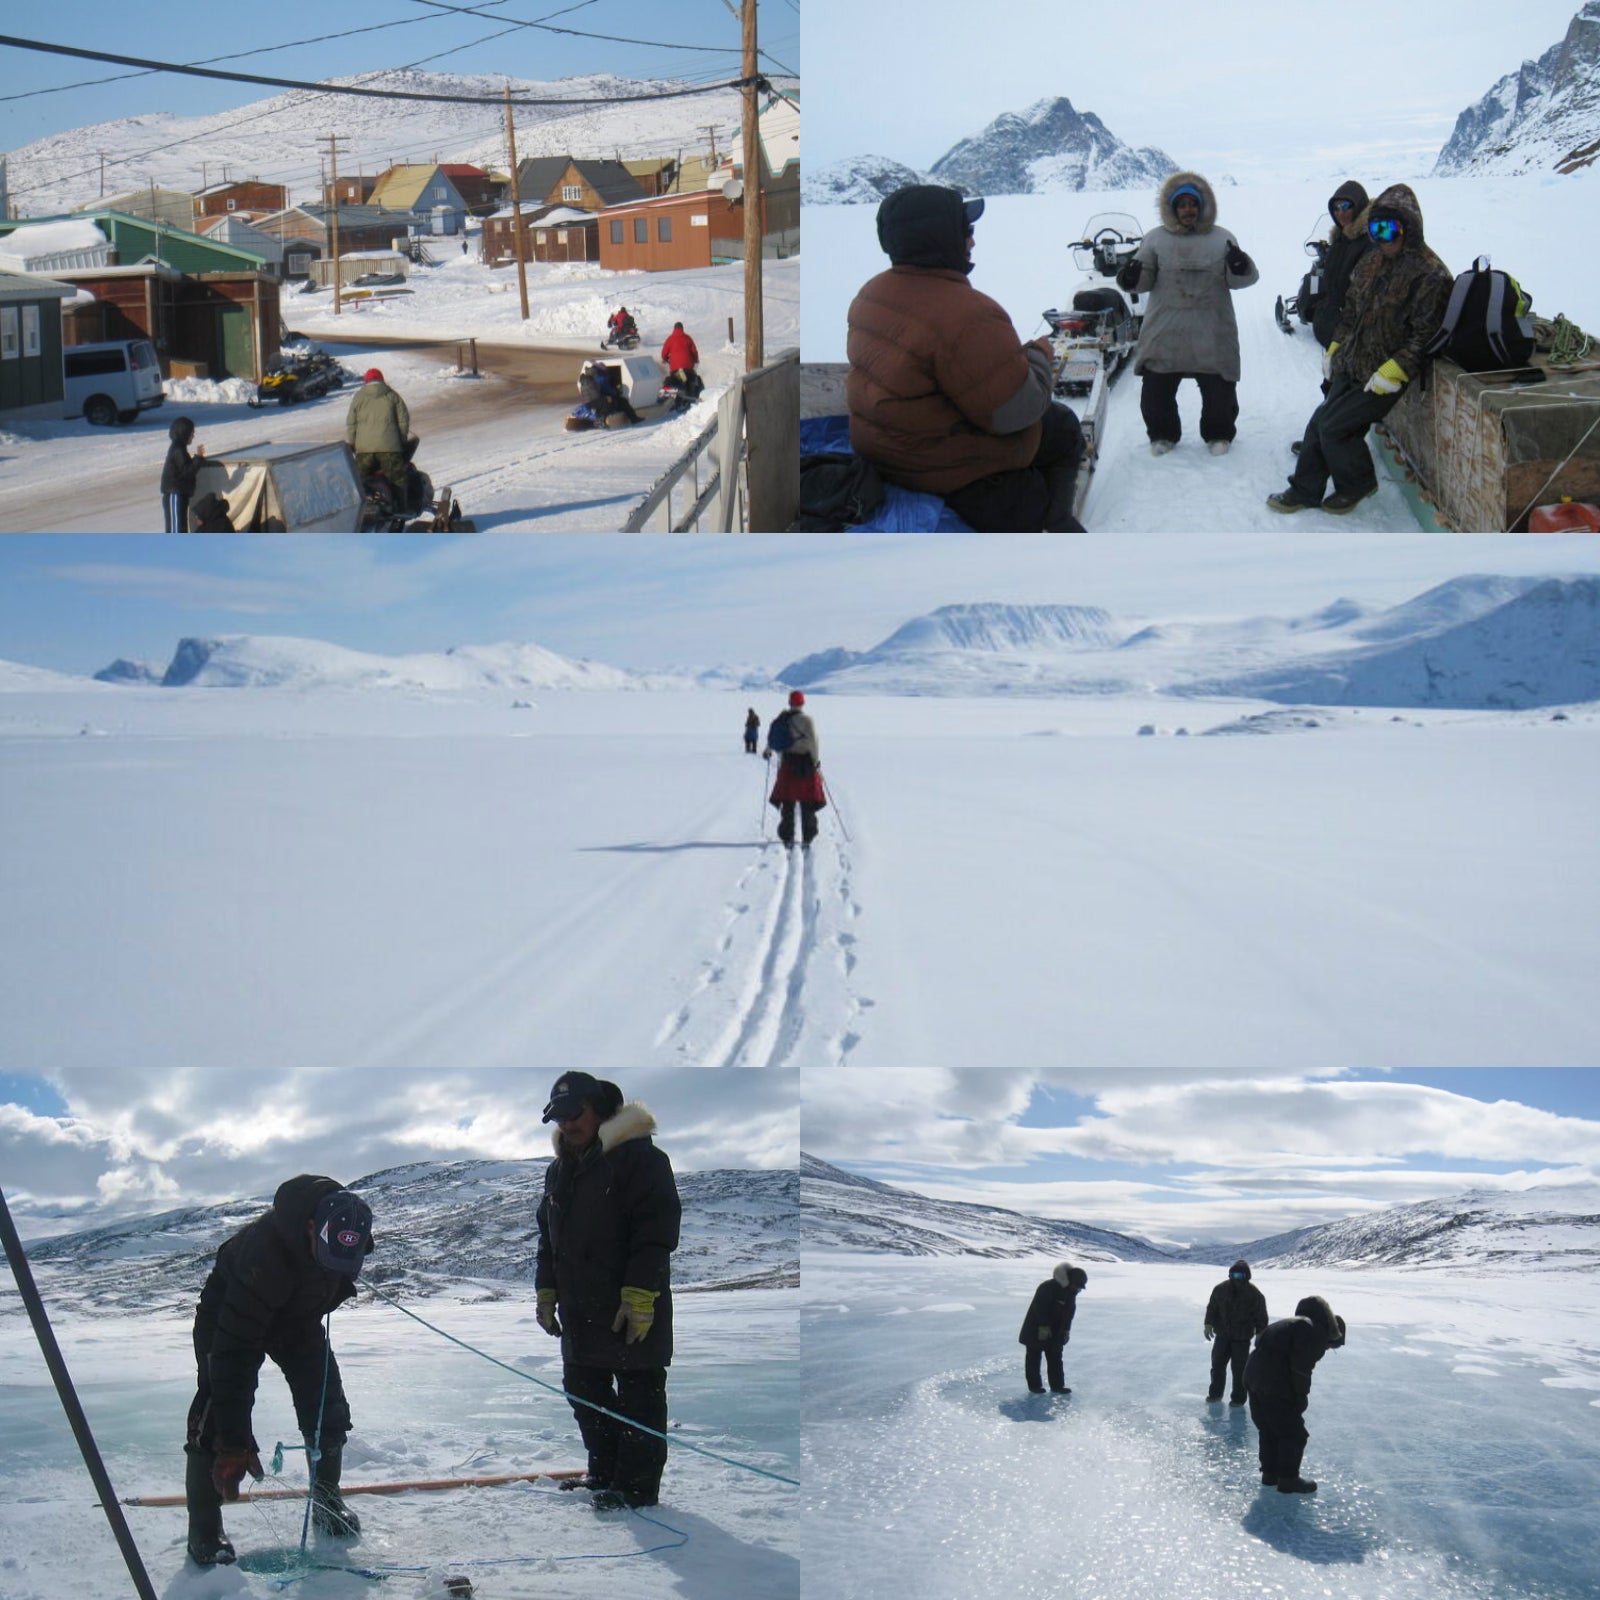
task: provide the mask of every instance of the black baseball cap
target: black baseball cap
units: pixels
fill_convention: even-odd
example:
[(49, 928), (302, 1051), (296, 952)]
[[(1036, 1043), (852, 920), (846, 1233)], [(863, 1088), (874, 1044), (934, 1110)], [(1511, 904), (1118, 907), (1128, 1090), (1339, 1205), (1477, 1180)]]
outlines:
[(602, 1095), (600, 1080), (589, 1074), (575, 1071), (563, 1074), (552, 1087), (549, 1101), (543, 1110), (542, 1122), (567, 1120), (580, 1114), (587, 1104), (598, 1102)]

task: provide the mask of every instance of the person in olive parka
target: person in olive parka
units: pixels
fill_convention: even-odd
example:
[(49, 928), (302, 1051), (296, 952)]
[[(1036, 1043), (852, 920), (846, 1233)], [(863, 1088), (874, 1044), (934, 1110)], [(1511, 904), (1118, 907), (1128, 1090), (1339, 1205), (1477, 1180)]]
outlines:
[(1308, 1405), (1313, 1368), (1327, 1351), (1345, 1344), (1346, 1325), (1321, 1296), (1308, 1296), (1296, 1305), (1294, 1317), (1271, 1323), (1259, 1337), (1244, 1369), (1251, 1416), (1259, 1431), (1259, 1455), (1263, 1486), (1274, 1486), (1284, 1494), (1316, 1492), (1317, 1482), (1299, 1477), (1308, 1435), (1303, 1418)]
[[(538, 1210), (537, 1315), (541, 1328), (562, 1340), (563, 1382), (588, 1454), (587, 1476), (578, 1487), (592, 1489), (597, 1510), (656, 1505), (667, 1454), (666, 1369), (673, 1355), (670, 1256), (679, 1243), (681, 1207), (669, 1159), (651, 1141), (656, 1119), (640, 1102), (625, 1102), (619, 1086), (578, 1071), (557, 1079), (542, 1121), (555, 1122), (554, 1159), (546, 1169), (544, 1196)], [(603, 1407), (641, 1425), (634, 1428), (594, 1408)]]
[(331, 1177), (301, 1174), (279, 1185), (270, 1210), (224, 1242), (200, 1295), (193, 1328), (198, 1388), (189, 1411), (185, 1451), (189, 1556), (202, 1567), (234, 1563), (236, 1555), (222, 1528), (221, 1505), (237, 1500), (244, 1475), (264, 1476), (251, 1423), (258, 1373), (268, 1357), (284, 1372), (313, 1467), (313, 1518), (319, 1531), (344, 1536), (359, 1532), (359, 1521), (339, 1494), (343, 1447), (352, 1424), (337, 1362), (326, 1346), (323, 1317), (355, 1294), (354, 1280), (373, 1246), (370, 1207)]
[(1017, 1340), (1025, 1346), (1025, 1378), (1030, 1392), (1041, 1393), (1045, 1391), (1040, 1381), (1042, 1357), (1047, 1369), (1050, 1389), (1056, 1393), (1071, 1393), (1064, 1381), (1063, 1346), (1069, 1339), (1078, 1294), (1087, 1284), (1087, 1273), (1063, 1261), (1053, 1269), (1051, 1277), (1039, 1285), (1028, 1308)]
[(1241, 1258), (1231, 1266), (1228, 1279), (1214, 1287), (1205, 1312), (1204, 1337), (1212, 1342), (1210, 1387), (1206, 1399), (1219, 1402), (1230, 1363), (1232, 1368), (1231, 1405), (1247, 1404), (1244, 1370), (1252, 1338), (1267, 1328), (1269, 1319), (1264, 1295), (1251, 1281), (1249, 1264)]

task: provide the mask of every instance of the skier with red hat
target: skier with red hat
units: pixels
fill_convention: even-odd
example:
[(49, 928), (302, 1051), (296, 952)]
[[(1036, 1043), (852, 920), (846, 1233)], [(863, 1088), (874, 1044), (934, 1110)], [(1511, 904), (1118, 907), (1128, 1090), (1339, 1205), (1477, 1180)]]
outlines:
[(763, 758), (769, 761), (774, 753), (780, 755), (780, 769), (768, 801), (780, 812), (778, 836), (787, 848), (792, 848), (795, 840), (795, 807), (800, 807), (802, 848), (809, 848), (817, 833), (817, 814), (827, 802), (820, 767), (820, 750), (815, 724), (804, 710), (805, 696), (798, 688), (789, 694), (788, 708), (775, 717), (769, 726)]

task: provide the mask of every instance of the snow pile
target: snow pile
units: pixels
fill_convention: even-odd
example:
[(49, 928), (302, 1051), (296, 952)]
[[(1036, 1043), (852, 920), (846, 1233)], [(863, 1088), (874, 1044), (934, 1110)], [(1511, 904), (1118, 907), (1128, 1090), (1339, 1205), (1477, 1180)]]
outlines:
[(168, 400), (185, 404), (249, 404), (255, 400), (258, 386), (250, 380), (234, 377), (223, 380), (188, 378), (163, 380), (163, 389)]

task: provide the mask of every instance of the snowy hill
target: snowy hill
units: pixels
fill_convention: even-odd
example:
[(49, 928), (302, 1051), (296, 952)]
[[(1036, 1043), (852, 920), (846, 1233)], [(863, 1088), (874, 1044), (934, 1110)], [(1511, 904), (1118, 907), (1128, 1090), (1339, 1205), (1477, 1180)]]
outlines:
[(953, 184), (972, 194), (1018, 194), (1113, 189), (1158, 184), (1177, 167), (1162, 151), (1148, 148), (1132, 149), (1115, 136), (1093, 112), (1077, 112), (1065, 97), (1042, 99), (1023, 111), (1003, 113), (978, 134), (959, 142), (935, 162), (930, 170), (933, 180)]
[(806, 171), (802, 178), (802, 198), (805, 205), (832, 204), (876, 204), (889, 193), (904, 186), (934, 181), (927, 176), (901, 163), (882, 156), (864, 155), (836, 162), (815, 171)]
[(393, 657), (357, 652), (319, 641), (246, 635), (181, 639), (160, 683), (165, 687), (255, 687), (462, 690), (492, 687), (537, 688), (632, 688), (644, 686), (646, 679), (621, 669), (570, 660), (530, 643), (455, 648), (444, 652)]
[(1478, 102), (1460, 113), (1454, 130), (1436, 161), (1433, 176), (1452, 176), (1467, 172), (1516, 174), (1571, 171), (1594, 164), (1600, 153), (1600, 0), (1588, 0), (1573, 19), (1563, 39), (1499, 80)]
[[(373, 1206), (376, 1246), (361, 1279), (411, 1294), (498, 1299), (531, 1294), (537, 1243), (535, 1215), (543, 1190), (544, 1160), (421, 1162), (381, 1171), (349, 1183)], [(181, 1209), (29, 1243), (28, 1255), (52, 1308), (90, 1313), (176, 1311), (193, 1305), (219, 1243), (271, 1205), (269, 1194), (209, 1207)], [(787, 1285), (798, 1280), (798, 1181), (795, 1171), (718, 1170), (676, 1174), (683, 1205), (683, 1240), (673, 1259), (673, 1283), (678, 1292)], [(17, 1300), (6, 1297), (0, 1310), (17, 1309)]]
[(1514, 1267), (1542, 1270), (1600, 1270), (1600, 1183), (1541, 1187), (1521, 1191), (1479, 1190), (1281, 1234), (1237, 1247), (1257, 1267), (1317, 1266)]
[[(101, 191), (99, 151), (116, 152), (129, 159), (107, 165), (106, 192), (149, 183), (186, 190), (200, 187), (203, 161), (214, 178), (224, 166), (235, 176), (252, 175), (289, 185), (291, 204), (318, 198), (318, 135), (331, 108), (337, 107), (342, 171), (375, 174), (395, 162), (445, 160), (505, 169), (504, 117), (497, 105), (394, 101), (289, 91), (224, 112), (188, 118), (163, 110), (59, 133), (10, 152), (11, 196), (25, 215), (50, 215), (94, 200)], [(524, 107), (517, 110), (519, 159), (558, 154), (597, 158), (667, 156), (704, 147), (706, 124), (737, 125), (743, 113), (738, 91), (726, 90), (678, 99), (572, 107)], [(506, 78), (395, 69), (326, 81), (333, 84), (419, 93), (485, 97), (499, 102)], [(600, 96), (615, 100), (693, 87), (675, 80), (633, 80), (602, 73), (548, 82), (511, 79), (516, 98), (563, 100)]]
[[(1541, 582), (1477, 615), (1470, 615), (1474, 601), (1493, 601), (1495, 580), (1468, 580), (1466, 586), (1447, 585), (1412, 603), (1403, 619), (1387, 618), (1371, 626), (1367, 635), (1383, 641), (1371, 649), (1303, 664), (1286, 675), (1270, 670), (1193, 686), (1194, 692), (1249, 696), (1282, 702), (1330, 705), (1520, 709), (1600, 700), (1600, 580), (1584, 578)], [(1464, 620), (1436, 626), (1457, 605)]]
[(1006, 1258), (1061, 1253), (1088, 1261), (1169, 1260), (1171, 1255), (1139, 1239), (1078, 1223), (1031, 1217), (1001, 1208), (937, 1200), (845, 1172), (802, 1152), (800, 1178), (804, 1237), (806, 1247), (912, 1255), (969, 1255)]

